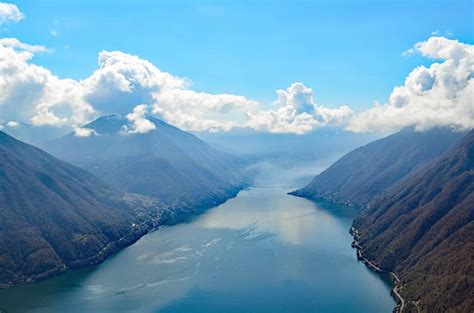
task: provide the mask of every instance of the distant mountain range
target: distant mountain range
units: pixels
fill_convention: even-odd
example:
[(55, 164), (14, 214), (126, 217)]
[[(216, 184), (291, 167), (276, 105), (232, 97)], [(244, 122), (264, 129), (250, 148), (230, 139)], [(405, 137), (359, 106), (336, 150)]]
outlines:
[(320, 161), (333, 160), (357, 147), (368, 143), (376, 139), (380, 138), (380, 135), (368, 133), (356, 133), (345, 131), (341, 128), (327, 126), (301, 135), (297, 134), (273, 133), (268, 133), (242, 128), (235, 128), (227, 132), (201, 132), (195, 133), (198, 137), (218, 148), (234, 155), (238, 155), (253, 156), (254, 161), (255, 160), (289, 161), (288, 167), (296, 163), (312, 163), (316, 160)]
[(140, 225), (144, 222), (158, 221), (170, 212), (158, 201), (116, 191), (85, 171), (65, 163), (34, 147), (19, 141), (0, 131), (0, 285), (37, 280), (65, 270), (71, 267), (76, 267), (100, 261), (118, 248), (129, 244), (140, 237), (149, 229), (148, 225)]
[(213, 148), (195, 136), (153, 117), (147, 117), (156, 128), (145, 134), (123, 134), (124, 127), (130, 127), (130, 123), (123, 115), (110, 115), (98, 119), (83, 127), (93, 130), (95, 134), (88, 137), (77, 137), (72, 133), (58, 139), (46, 143), (41, 147), (57, 157), (87, 170), (114, 187), (120, 190), (157, 198), (171, 206), (187, 207), (194, 211), (213, 206), (224, 201), (235, 194), (245, 185), (244, 164), (242, 160)]
[(445, 129), (436, 129), (421, 133), (406, 129), (398, 133), (366, 145), (347, 154), (318, 176), (309, 185), (291, 194), (312, 199), (325, 199), (359, 206), (365, 210), (354, 222), (362, 255), (384, 271), (396, 273), (401, 279), (401, 286), (398, 290), (405, 299), (404, 312), (417, 312), (418, 308), (423, 312), (472, 312), (474, 283), (474, 130), (465, 135)]

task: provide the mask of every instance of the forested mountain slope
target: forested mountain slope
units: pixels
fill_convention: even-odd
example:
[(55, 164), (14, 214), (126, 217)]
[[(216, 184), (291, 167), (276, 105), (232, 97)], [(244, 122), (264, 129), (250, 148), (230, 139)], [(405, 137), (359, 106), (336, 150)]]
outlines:
[(147, 117), (156, 128), (145, 134), (123, 134), (124, 127), (129, 127), (130, 122), (122, 115), (113, 115), (100, 118), (83, 127), (94, 131), (95, 135), (87, 137), (77, 137), (71, 134), (54, 141), (48, 143), (43, 146), (47, 151), (60, 158), (86, 169), (113, 186), (121, 190), (158, 198), (169, 205), (187, 207), (191, 210), (209, 207), (221, 202), (236, 194), (244, 184), (243, 163), (239, 159), (214, 149), (193, 135), (152, 117)]
[(424, 168), (412, 173), (397, 183), (386, 193), (370, 203), (369, 208), (353, 223), (359, 232), (363, 255), (374, 262), (384, 270), (397, 272), (404, 283), (401, 294), (412, 300), (420, 299), (419, 304), (423, 312), (472, 312), (474, 305), (474, 131), (470, 131), (461, 141), (443, 155)]
[(408, 127), (397, 133), (373, 142), (349, 152), (327, 169), (313, 179), (308, 185), (292, 194), (309, 198), (322, 198), (337, 202), (362, 206), (366, 204), (375, 196), (383, 192), (419, 166), (422, 166), (445, 151), (461, 138), (462, 134), (445, 128), (435, 129), (424, 132), (418, 132)]
[(131, 223), (144, 221), (161, 210), (162, 206), (158, 201), (150, 199), (145, 201), (139, 197), (123, 194), (108, 187), (104, 183), (85, 171), (65, 163), (34, 147), (21, 142), (0, 131), (0, 284), (14, 283), (38, 279), (64, 270), (69, 267), (79, 266), (100, 261), (117, 247), (127, 245), (144, 233), (145, 229), (134, 227)]

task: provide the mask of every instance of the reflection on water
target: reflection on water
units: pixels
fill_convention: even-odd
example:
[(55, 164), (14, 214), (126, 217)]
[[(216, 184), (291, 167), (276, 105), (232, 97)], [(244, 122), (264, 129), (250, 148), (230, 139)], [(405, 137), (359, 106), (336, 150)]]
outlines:
[(350, 247), (351, 238), (347, 231), (355, 214), (346, 208), (329, 204), (315, 204), (307, 200), (285, 195), (293, 187), (302, 185), (316, 170), (284, 171), (267, 164), (253, 187), (243, 191), (235, 198), (187, 223), (165, 228), (148, 235), (98, 266), (71, 272), (35, 285), (21, 286), (0, 291), (0, 306), (14, 312), (217, 312), (368, 312), (390, 312), (393, 306), (388, 285), (356, 261), (354, 252)]

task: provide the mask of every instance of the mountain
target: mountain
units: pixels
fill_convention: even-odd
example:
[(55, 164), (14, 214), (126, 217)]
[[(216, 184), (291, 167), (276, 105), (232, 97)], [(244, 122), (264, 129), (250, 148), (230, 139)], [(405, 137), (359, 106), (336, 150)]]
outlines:
[(434, 129), (423, 132), (418, 132), (411, 128), (406, 128), (397, 133), (370, 143), (356, 149), (345, 155), (327, 169), (313, 179), (307, 186), (291, 193), (295, 195), (313, 199), (322, 198), (337, 202), (359, 206), (364, 206), (375, 196), (383, 192), (418, 167), (422, 166), (445, 151), (461, 138), (462, 134), (443, 128)]
[(419, 300), (418, 305), (422, 312), (472, 312), (474, 305), (474, 130), (471, 130), (463, 139), (441, 156), (424, 167), (414, 171), (395, 184), (385, 193), (372, 201), (365, 212), (354, 221), (354, 226), (358, 231), (362, 254), (385, 271), (395, 272), (402, 279), (401, 295), (411, 301)]
[(241, 160), (216, 150), (195, 136), (152, 117), (146, 117), (156, 128), (144, 134), (126, 134), (123, 130), (131, 125), (125, 116), (112, 115), (98, 119), (83, 127), (94, 131), (95, 135), (87, 137), (78, 137), (71, 133), (59, 139), (46, 143), (42, 148), (61, 159), (68, 161), (89, 171), (120, 190), (158, 198), (169, 205), (183, 207), (193, 211), (216, 205), (235, 195), (244, 184), (243, 169), (244, 165)]
[(308, 133), (302, 134), (269, 133), (256, 131), (251, 129), (235, 128), (227, 132), (197, 132), (196, 135), (216, 147), (231, 154), (236, 155), (252, 156), (256, 160), (288, 161), (292, 163), (289, 164), (300, 163), (312, 163), (316, 160), (333, 160), (355, 148), (381, 137), (377, 135), (368, 133), (356, 133), (345, 131), (340, 128), (334, 127), (323, 127)]
[(165, 212), (162, 205), (157, 201), (115, 191), (87, 172), (74, 166), (65, 163), (34, 147), (19, 141), (0, 131), (0, 285), (30, 281), (47, 277), (72, 267), (77, 267), (101, 261), (108, 255), (120, 247), (127, 245), (140, 237), (147, 229), (139, 224), (134, 226), (133, 223), (142, 223)]

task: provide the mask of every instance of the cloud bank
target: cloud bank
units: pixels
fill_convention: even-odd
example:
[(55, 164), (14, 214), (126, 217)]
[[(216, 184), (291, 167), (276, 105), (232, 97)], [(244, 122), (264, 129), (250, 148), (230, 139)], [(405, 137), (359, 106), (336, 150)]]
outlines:
[(257, 107), (258, 103), (241, 96), (226, 94), (210, 94), (189, 89), (190, 81), (161, 71), (150, 62), (129, 54), (116, 51), (103, 51), (99, 53), (97, 70), (84, 80), (60, 79), (47, 69), (30, 62), (35, 54), (46, 51), (46, 47), (26, 44), (12, 38), (0, 39), (0, 114), (0, 120), (18, 120), (36, 125), (67, 126), (74, 128), (84, 124), (101, 115), (118, 113), (127, 115), (139, 104), (144, 104), (150, 107), (151, 113), (181, 128), (189, 130), (208, 130), (212, 131), (227, 130), (233, 127), (236, 123), (228, 120), (228, 116), (240, 115), (243, 120), (247, 111)]
[(417, 53), (434, 61), (429, 67), (419, 66), (406, 76), (404, 85), (395, 87), (386, 104), (377, 104), (364, 112), (355, 112), (348, 106), (329, 108), (315, 103), (313, 90), (300, 82), (294, 83), (286, 89), (276, 91), (277, 98), (270, 109), (263, 109), (263, 104), (240, 95), (226, 94), (214, 94), (193, 90), (189, 79), (163, 72), (150, 62), (136, 56), (117, 51), (100, 51), (98, 58), (98, 67), (90, 76), (82, 80), (61, 79), (47, 69), (32, 62), (35, 54), (47, 51), (44, 46), (26, 44), (14, 38), (0, 38), (0, 121), (26, 122), (38, 126), (46, 125), (72, 128), (77, 136), (82, 137), (94, 135), (93, 131), (80, 127), (103, 114), (123, 113), (130, 122), (130, 127), (124, 130), (123, 134), (141, 134), (154, 130), (154, 125), (147, 119), (147, 115), (153, 115), (185, 130), (198, 131), (227, 131), (235, 127), (244, 127), (266, 132), (302, 134), (327, 125), (336, 125), (355, 132), (391, 132), (406, 126), (413, 126), (420, 131), (437, 126), (450, 126), (461, 130), (474, 127), (473, 88), (474, 53), (472, 45), (440, 37), (431, 37), (426, 41), (418, 43), (405, 53)]

